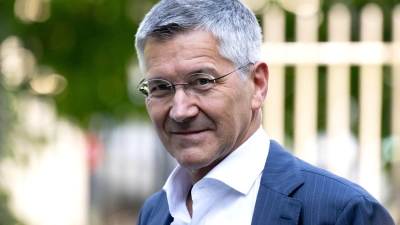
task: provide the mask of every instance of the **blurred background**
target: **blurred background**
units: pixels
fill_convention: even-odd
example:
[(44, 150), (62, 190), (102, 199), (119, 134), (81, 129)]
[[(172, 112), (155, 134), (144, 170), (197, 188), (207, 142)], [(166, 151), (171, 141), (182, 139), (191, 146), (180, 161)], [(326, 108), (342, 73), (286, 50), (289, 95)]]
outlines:
[[(161, 188), (176, 163), (166, 152), (155, 133), (145, 109), (143, 97), (135, 90), (143, 76), (139, 69), (134, 46), (134, 36), (141, 20), (157, 0), (0, 0), (0, 225), (112, 225), (134, 224), (141, 205), (150, 194)], [(340, 0), (334, 1), (312, 0), (243, 0), (256, 14), (264, 33), (263, 58), (270, 66), (270, 88), (264, 108), (264, 127), (271, 138), (277, 140), (296, 155), (315, 165), (322, 167), (362, 185), (384, 204), (398, 223), (400, 223), (400, 0)]]

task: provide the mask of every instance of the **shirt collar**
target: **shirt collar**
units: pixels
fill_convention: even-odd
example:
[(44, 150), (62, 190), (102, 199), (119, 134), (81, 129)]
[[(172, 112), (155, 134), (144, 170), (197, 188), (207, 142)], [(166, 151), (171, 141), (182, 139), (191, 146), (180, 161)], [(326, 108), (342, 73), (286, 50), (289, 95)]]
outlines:
[(269, 150), (270, 141), (262, 126), (243, 144), (222, 161), (205, 176), (206, 179), (210, 178), (218, 180), (243, 194), (247, 194), (256, 180), (263, 170)]
[[(270, 140), (261, 125), (258, 130), (244, 143), (229, 155), (208, 173), (203, 179), (214, 179), (222, 182), (228, 186), (244, 194), (247, 194), (256, 180), (263, 170), (269, 150)], [(192, 187), (190, 175), (186, 169), (179, 165), (178, 165), (171, 174), (167, 180), (163, 188), (167, 195), (167, 200), (169, 204), (171, 214), (186, 211), (180, 209), (186, 209), (186, 201), (187, 195)], [(187, 215), (171, 215), (174, 217), (187, 217)]]
[(163, 189), (166, 193), (169, 207), (169, 211), (174, 218), (181, 218), (181, 220), (188, 221), (190, 220), (190, 215), (182, 213), (187, 211), (186, 206), (186, 199), (189, 192), (192, 186), (190, 176), (188, 171), (182, 166), (178, 165), (173, 171), (170, 175), (165, 184)]

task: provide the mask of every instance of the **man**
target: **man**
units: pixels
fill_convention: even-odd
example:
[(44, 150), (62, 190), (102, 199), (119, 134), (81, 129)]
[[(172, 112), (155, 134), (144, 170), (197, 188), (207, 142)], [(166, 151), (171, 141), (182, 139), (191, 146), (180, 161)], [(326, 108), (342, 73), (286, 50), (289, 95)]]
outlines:
[(149, 198), (141, 210), (138, 221), (139, 225), (182, 224), (232, 225), (263, 224), (394, 224), (388, 212), (369, 194), (359, 186), (323, 170), (310, 165), (290, 154), (275, 142), (270, 140), (261, 125), (261, 108), (268, 90), (268, 67), (261, 59), (260, 55), (262, 39), (261, 30), (253, 13), (237, 0), (162, 0), (148, 13), (142, 22), (136, 36), (136, 46), (140, 65), (146, 76), (137, 88), (146, 96), (146, 107), (162, 143), (179, 164), (169, 177), (163, 189)]

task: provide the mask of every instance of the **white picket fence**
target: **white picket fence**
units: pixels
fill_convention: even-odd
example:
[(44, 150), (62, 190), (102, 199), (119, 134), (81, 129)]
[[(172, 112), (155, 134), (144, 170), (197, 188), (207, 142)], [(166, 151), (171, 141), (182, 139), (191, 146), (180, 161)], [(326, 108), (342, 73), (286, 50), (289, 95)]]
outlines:
[[(390, 131), (394, 141), (393, 156), (393, 174), (391, 178), (394, 188), (398, 189), (393, 193), (400, 193), (399, 185), (400, 175), (400, 17), (400, 3), (392, 12), (392, 42), (382, 42), (383, 30), (383, 17), (381, 9), (377, 5), (369, 4), (362, 9), (360, 20), (360, 42), (351, 42), (351, 21), (357, 18), (351, 18), (350, 10), (343, 5), (337, 4), (330, 8), (327, 18), (328, 28), (328, 42), (318, 42), (318, 30), (321, 17), (318, 13), (311, 16), (297, 16), (295, 26), (296, 42), (285, 42), (285, 30), (286, 20), (284, 11), (278, 7), (270, 7), (263, 15), (263, 27), (264, 33), (263, 58), (269, 66), (270, 75), (269, 90), (263, 110), (264, 118), (263, 124), (270, 137), (281, 143), (285, 142), (285, 66), (294, 66), (295, 70), (294, 107), (294, 133), (292, 149), (297, 156), (313, 164), (322, 165), (329, 170), (339, 175), (350, 178), (364, 187), (371, 193), (380, 200), (389, 190), (383, 187), (381, 151), (382, 141), (381, 134), (382, 120), (383, 66), (390, 66), (392, 72), (391, 76)], [(318, 93), (318, 66), (327, 66), (327, 83), (326, 115), (325, 144), (324, 148), (320, 148), (321, 136), (317, 131)], [(359, 90), (358, 111), (356, 117), (359, 121), (359, 135), (355, 137), (350, 128), (350, 124), (353, 119), (351, 107), (350, 84), (350, 66), (359, 66)], [(399, 205), (400, 194), (397, 194), (396, 199), (390, 209), (393, 216), (399, 219)]]

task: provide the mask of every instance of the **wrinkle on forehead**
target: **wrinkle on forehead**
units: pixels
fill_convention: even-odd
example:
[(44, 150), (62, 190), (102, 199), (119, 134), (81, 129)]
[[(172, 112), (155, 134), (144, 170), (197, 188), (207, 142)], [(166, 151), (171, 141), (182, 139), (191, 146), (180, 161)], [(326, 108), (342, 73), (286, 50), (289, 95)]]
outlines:
[(199, 70), (219, 71), (220, 67), (226, 67), (227, 63), (232, 64), (230, 61), (221, 56), (218, 50), (218, 42), (211, 33), (198, 30), (178, 34), (170, 40), (161, 40), (158, 38), (148, 38), (145, 49), (146, 71), (146, 78), (157, 78), (173, 76), (180, 78), (183, 78), (189, 74)]

